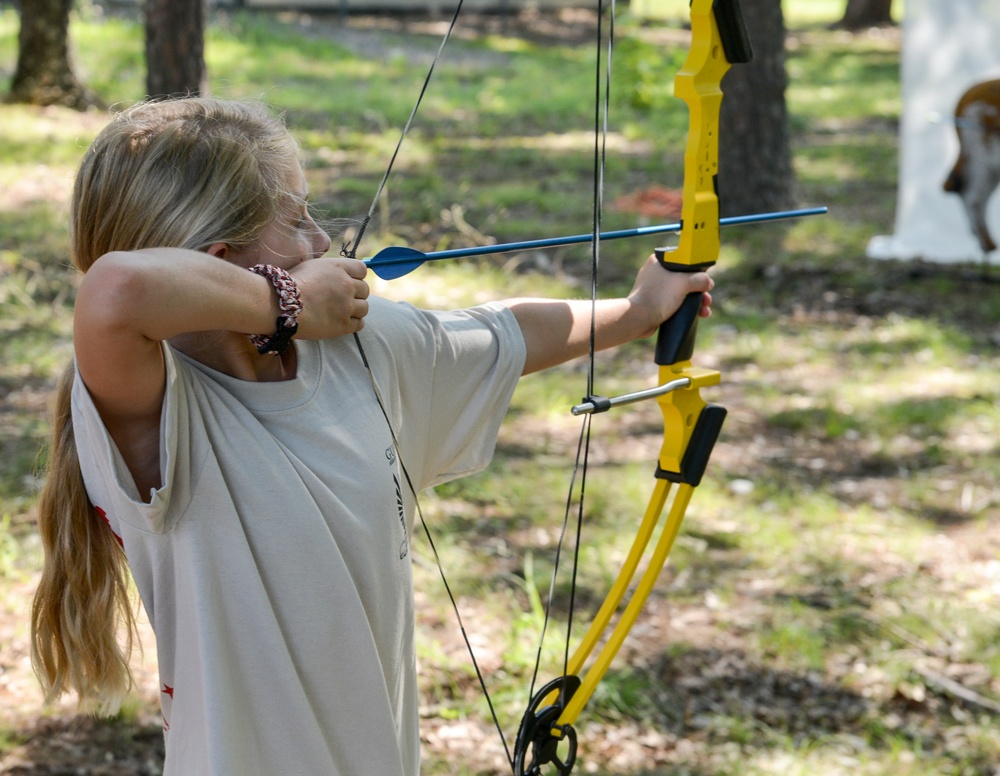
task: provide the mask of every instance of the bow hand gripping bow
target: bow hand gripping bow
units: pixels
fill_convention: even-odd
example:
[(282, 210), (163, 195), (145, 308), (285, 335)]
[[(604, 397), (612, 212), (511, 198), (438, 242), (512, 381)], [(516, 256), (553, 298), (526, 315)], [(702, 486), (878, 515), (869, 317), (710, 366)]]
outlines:
[[(577, 752), (577, 739), (573, 724), (609, 667), (649, 595), (667, 559), (695, 487), (699, 484), (726, 414), (724, 407), (706, 404), (700, 395), (700, 388), (720, 383), (719, 372), (691, 366), (702, 294), (694, 292), (659, 330), (654, 361), (659, 365), (660, 388), (633, 395), (637, 399), (655, 394), (664, 416), (664, 439), (655, 473), (655, 486), (635, 539), (615, 583), (561, 676), (548, 683), (533, 697), (523, 717), (514, 747), (514, 776), (554, 773), (564, 776), (571, 773)], [(665, 269), (688, 272), (703, 271), (716, 263), (720, 248), (717, 186), (719, 117), (722, 94), (720, 83), (731, 64), (748, 62), (752, 54), (738, 0), (691, 0), (692, 41), (687, 60), (675, 78), (675, 94), (688, 104), (689, 133), (686, 147), (681, 229), (678, 247), (657, 249), (656, 256)], [(629, 601), (610, 633), (604, 636), (623, 599), (664, 510), (670, 492), (674, 485), (678, 486), (659, 537)], [(600, 411), (634, 399), (630, 396), (610, 400), (591, 397), (573, 410), (575, 414)], [(584, 675), (580, 672), (601, 640), (603, 644)]]

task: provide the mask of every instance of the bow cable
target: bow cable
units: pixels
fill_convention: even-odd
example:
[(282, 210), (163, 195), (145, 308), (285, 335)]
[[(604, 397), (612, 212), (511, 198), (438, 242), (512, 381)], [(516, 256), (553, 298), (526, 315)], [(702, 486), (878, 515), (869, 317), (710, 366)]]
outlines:
[(485, 680), (471, 645), (459, 607), (445, 574), (435, 542), (424, 517), (416, 489), (402, 458), (402, 454), (394, 429), (387, 412), (378, 383), (366, 355), (358, 333), (353, 334), (361, 358), (368, 373), (376, 401), (388, 427), (397, 455), (397, 459), (408, 488), (413, 498), (415, 507), (422, 529), (430, 547), (441, 579), (448, 596), (464, 642), (470, 655), (477, 678), (483, 691), (493, 720), (506, 753), (507, 759), (513, 769), (513, 760), (497, 716), (492, 700), (486, 687)]
[(342, 244), (341, 255), (347, 258), (356, 258), (357, 251), (382, 195), (404, 140), (408, 133), (424, 97), (436, 65), (442, 54), (448, 42), (455, 27), (463, 5), (464, 0), (458, 0), (453, 16), (427, 72), (420, 91), (407, 120), (401, 132), (394, 150), (366, 215), (363, 220), (352, 245)]
[[(594, 396), (596, 352), (596, 311), (600, 250), (607, 140), (609, 129), (610, 95), (615, 34), (616, 0), (611, 0), (606, 56), (602, 60), (604, 4), (603, 0), (598, 0), (597, 15), (595, 79), (593, 175), (591, 261), (591, 313), (588, 352), (587, 393), (584, 401)], [(591, 416), (587, 415), (582, 422), (571, 480), (568, 488), (563, 521), (556, 550), (543, 622), (528, 698), (534, 698), (544, 643), (555, 595), (555, 588), (577, 480), (580, 482), (576, 514), (576, 523), (563, 660), (563, 676), (569, 672), (570, 649), (582, 534), (591, 431)]]
[[(508, 763), (513, 771), (514, 761), (479, 664), (469, 638), (456, 600), (446, 576), (431, 532), (424, 517), (417, 492), (404, 462), (395, 431), (385, 406), (379, 386), (364, 349), (359, 333), (355, 332), (353, 336), (361, 359), (368, 373), (375, 399), (388, 427), (397, 455), (397, 460), (413, 500), (416, 513), (431, 550), (441, 579), (447, 594), (480, 686), (483, 692), (495, 727), (499, 735)], [(464, 0), (458, 0), (453, 16), (430, 65), (417, 98), (399, 138), (367, 213), (352, 244), (342, 243), (341, 255), (347, 258), (356, 258), (357, 251), (382, 195), (395, 162), (424, 97), (435, 68), (456, 25)]]

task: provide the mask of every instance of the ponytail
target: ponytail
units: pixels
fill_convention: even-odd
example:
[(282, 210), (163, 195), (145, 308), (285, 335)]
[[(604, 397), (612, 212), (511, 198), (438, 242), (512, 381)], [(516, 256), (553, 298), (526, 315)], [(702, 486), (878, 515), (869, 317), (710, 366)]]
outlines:
[(48, 475), (39, 500), (38, 525), (44, 551), (44, 566), (31, 611), (31, 657), (33, 667), (49, 704), (68, 691), (76, 692), (81, 708), (103, 714), (114, 714), (134, 684), (129, 662), (133, 644), (138, 638), (125, 554), (112, 531), (99, 518), (86, 493), (73, 436), (70, 401), (75, 369), (71, 362), (58, 383), (52, 419), (52, 432), (49, 450)]

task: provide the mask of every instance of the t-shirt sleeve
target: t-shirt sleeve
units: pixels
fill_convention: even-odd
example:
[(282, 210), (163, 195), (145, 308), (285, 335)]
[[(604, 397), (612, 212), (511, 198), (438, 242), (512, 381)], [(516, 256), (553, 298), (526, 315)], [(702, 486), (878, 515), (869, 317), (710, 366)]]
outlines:
[(393, 331), (383, 336), (392, 361), (389, 371), (394, 381), (389, 388), (398, 402), (399, 413), (394, 420), (402, 455), (418, 489), (479, 471), (493, 458), (497, 435), (523, 367), (526, 353), (523, 337), (514, 315), (502, 304), (492, 303), (468, 309), (448, 312), (423, 311), (405, 304), (394, 304)]
[(121, 541), (126, 526), (143, 531), (162, 533), (170, 529), (168, 514), (180, 514), (180, 502), (190, 499), (190, 478), (180, 476), (180, 467), (192, 468), (190, 443), (186, 438), (187, 425), (180, 422), (187, 399), (185, 395), (176, 357), (168, 346), (163, 345), (166, 373), (165, 392), (160, 421), (160, 464), (161, 486), (147, 494), (140, 494), (122, 455), (107, 430), (78, 370), (75, 376), (72, 392), (72, 417), (75, 443), (86, 489), (91, 502)]

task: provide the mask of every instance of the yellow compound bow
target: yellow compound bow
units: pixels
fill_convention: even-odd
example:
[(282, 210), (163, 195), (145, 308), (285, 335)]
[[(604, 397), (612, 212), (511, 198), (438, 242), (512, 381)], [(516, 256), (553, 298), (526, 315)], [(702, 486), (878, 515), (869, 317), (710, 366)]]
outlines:
[[(571, 772), (576, 756), (576, 735), (573, 725), (614, 659), (662, 571), (694, 491), (699, 484), (726, 414), (725, 408), (704, 402), (699, 389), (720, 383), (720, 372), (691, 365), (702, 294), (692, 294), (659, 331), (655, 359), (659, 367), (659, 387), (611, 399), (590, 397), (572, 410), (577, 414), (603, 411), (610, 407), (655, 396), (664, 416), (664, 437), (655, 474), (655, 487), (630, 550), (614, 585), (567, 665), (565, 675), (554, 679), (535, 694), (521, 722), (513, 753), (514, 776)], [(680, 239), (676, 249), (657, 249), (657, 257), (667, 270), (694, 272), (716, 264), (720, 247), (717, 186), (719, 119), (722, 96), (720, 83), (731, 64), (748, 62), (752, 55), (738, 0), (691, 0), (692, 41), (686, 62), (675, 78), (675, 94), (686, 102), (689, 112), (689, 133), (686, 147)], [(626, 608), (608, 631), (662, 517), (672, 490), (673, 496), (661, 532)]]

